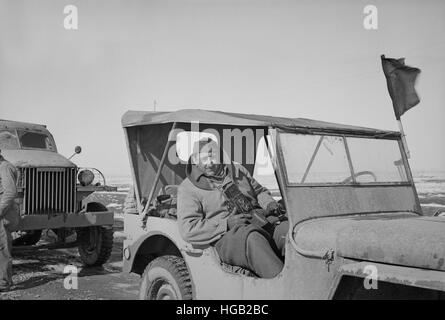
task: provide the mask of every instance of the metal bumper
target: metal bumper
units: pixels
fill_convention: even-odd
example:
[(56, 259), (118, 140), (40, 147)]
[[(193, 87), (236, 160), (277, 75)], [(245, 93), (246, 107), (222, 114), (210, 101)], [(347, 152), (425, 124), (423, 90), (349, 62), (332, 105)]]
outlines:
[(117, 187), (109, 186), (105, 185), (97, 186), (83, 186), (77, 185), (77, 192), (84, 192), (88, 193), (97, 192), (115, 192), (117, 191)]
[(30, 215), (22, 216), (18, 226), (15, 230), (36, 230), (43, 229), (72, 228), (94, 226), (112, 226), (114, 223), (114, 212), (108, 211), (101, 212), (95, 212), (77, 213), (63, 214), (65, 213), (46, 215)]

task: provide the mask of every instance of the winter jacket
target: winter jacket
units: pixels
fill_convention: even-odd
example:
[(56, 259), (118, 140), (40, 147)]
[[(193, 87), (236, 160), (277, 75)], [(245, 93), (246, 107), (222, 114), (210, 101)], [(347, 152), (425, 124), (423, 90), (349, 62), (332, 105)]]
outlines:
[[(187, 177), (178, 187), (177, 213), (180, 235), (187, 241), (196, 245), (205, 245), (212, 244), (223, 236), (228, 230), (227, 221), (230, 214), (227, 201), (221, 191), (217, 189), (207, 177), (193, 165), (189, 162), (187, 169)], [(240, 191), (249, 198), (254, 206), (258, 206), (266, 210), (268, 203), (275, 201), (268, 190), (259, 184), (242, 165), (233, 163), (227, 165), (228, 174), (237, 184)]]
[(10, 227), (14, 227), (18, 222), (19, 215), (17, 206), (15, 202), (15, 198), (17, 197), (17, 182), (18, 176), (17, 169), (10, 163), (0, 156), (0, 219), (5, 219)]

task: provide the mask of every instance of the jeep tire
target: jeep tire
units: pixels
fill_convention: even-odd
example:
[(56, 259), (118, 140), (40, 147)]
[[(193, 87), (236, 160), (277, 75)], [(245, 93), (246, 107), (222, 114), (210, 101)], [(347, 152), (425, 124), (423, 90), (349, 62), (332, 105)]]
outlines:
[(155, 259), (148, 264), (142, 276), (142, 281), (139, 296), (140, 300), (191, 300), (193, 297), (191, 279), (185, 262), (182, 257), (171, 255), (165, 255)]
[(109, 258), (112, 252), (113, 240), (113, 230), (111, 227), (95, 226), (90, 227), (79, 228), (75, 231), (77, 232), (78, 250), (82, 262), (87, 266), (102, 266)]

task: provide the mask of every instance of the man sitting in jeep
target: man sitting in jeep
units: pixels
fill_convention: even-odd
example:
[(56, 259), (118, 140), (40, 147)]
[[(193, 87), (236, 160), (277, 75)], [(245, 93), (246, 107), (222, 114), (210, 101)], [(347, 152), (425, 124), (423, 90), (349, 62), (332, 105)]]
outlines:
[(242, 165), (227, 161), (220, 161), (224, 152), (213, 139), (207, 138), (196, 142), (187, 166), (187, 177), (180, 185), (178, 189), (178, 220), (181, 236), (187, 241), (195, 245), (211, 245), (215, 247), (222, 262), (250, 270), (260, 277), (265, 278), (272, 278), (281, 272), (283, 264), (285, 237), (289, 227), (287, 221), (279, 222), (277, 217), (281, 211), (280, 206), (272, 197), (269, 191), (258, 183)]

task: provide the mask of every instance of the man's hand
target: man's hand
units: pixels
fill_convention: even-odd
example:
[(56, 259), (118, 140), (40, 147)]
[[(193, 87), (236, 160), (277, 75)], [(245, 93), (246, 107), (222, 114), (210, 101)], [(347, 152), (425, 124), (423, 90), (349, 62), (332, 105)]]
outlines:
[(229, 230), (236, 226), (236, 225), (245, 224), (249, 224), (251, 219), (252, 219), (252, 215), (250, 213), (246, 213), (244, 214), (238, 214), (232, 215), (228, 218), (227, 223), (228, 228)]

